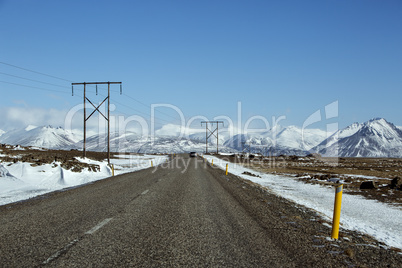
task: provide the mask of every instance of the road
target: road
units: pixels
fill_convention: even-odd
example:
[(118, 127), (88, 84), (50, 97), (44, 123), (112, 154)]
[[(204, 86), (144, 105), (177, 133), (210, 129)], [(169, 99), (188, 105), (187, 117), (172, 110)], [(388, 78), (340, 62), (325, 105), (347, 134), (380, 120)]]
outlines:
[[(328, 228), (320, 223), (316, 214), (268, 193), (259, 187), (232, 175), (225, 176), (223, 171), (211, 167), (200, 158), (190, 158), (185, 155), (180, 155), (161, 166), (117, 176), (65, 191), (59, 191), (31, 200), (0, 207), (0, 267), (167, 267), (171, 266), (200, 267), (303, 267), (309, 266), (335, 267), (359, 264), (370, 265), (374, 263), (367, 256), (378, 254), (397, 256), (380, 249), (364, 249), (355, 246), (352, 251), (362, 259), (344, 253), (346, 247), (354, 247), (346, 242), (339, 244), (327, 241)], [(387, 263), (397, 268), (401, 259), (396, 256), (396, 260)], [(375, 266), (381, 266), (382, 262), (377, 261)]]

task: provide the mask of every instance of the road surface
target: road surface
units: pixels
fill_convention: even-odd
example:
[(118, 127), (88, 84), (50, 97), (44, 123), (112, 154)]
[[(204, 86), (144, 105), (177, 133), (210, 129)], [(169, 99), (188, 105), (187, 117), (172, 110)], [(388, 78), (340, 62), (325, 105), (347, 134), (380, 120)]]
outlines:
[[(212, 168), (200, 158), (190, 158), (186, 155), (180, 155), (161, 166), (106, 179), (77, 188), (52, 193), (30, 200), (0, 207), (0, 267), (33, 267), (37, 266), (58, 267), (167, 267), (171, 266), (204, 267), (339, 267), (359, 264), (381, 266), (387, 264), (398, 268), (402, 259), (389, 250), (377, 249), (351, 244), (328, 241), (328, 228), (321, 223), (318, 216), (314, 213), (269, 193), (261, 188), (232, 175), (225, 176), (222, 170)], [(373, 253), (389, 259), (384, 263), (379, 259), (371, 258)]]

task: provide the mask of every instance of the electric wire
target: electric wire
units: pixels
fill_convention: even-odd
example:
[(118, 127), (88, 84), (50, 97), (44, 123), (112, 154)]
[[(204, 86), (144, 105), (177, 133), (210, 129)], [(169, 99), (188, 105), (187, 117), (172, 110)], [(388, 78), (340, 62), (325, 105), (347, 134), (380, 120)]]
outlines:
[[(26, 85), (10, 82), (0, 80), (0, 82), (13, 85), (29, 88), (41, 90), (46, 91), (61, 93), (66, 94), (70, 94), (70, 92), (55, 90), (43, 88), (32, 86)], [(115, 100), (113, 100), (113, 102), (125, 107), (138, 113), (151, 117), (152, 116), (148, 113), (143, 112), (132, 107), (119, 102)], [(161, 121), (163, 121), (167, 123), (171, 123), (171, 120), (170, 122), (166, 120), (157, 117), (153, 117)], [(78, 98), (82, 98), (80, 97), (74, 94), (74, 97)], [(98, 94), (101, 95), (99, 96), (106, 97), (106, 96), (102, 94)], [(128, 116), (128, 114), (123, 112), (122, 113)]]
[[(0, 61), (0, 64), (6, 65), (26, 71), (33, 73), (38, 74), (56, 79), (73, 83), (73, 81), (48, 74), (41, 72), (36, 71), (26, 68)], [(66, 86), (58, 85), (38, 80), (23, 77), (2, 72), (0, 72), (1, 74), (17, 78), (26, 80), (45, 84), (59, 87), (64, 88), (71, 90), (71, 88)], [(66, 94), (70, 94), (71, 91), (69, 92), (60, 91), (32, 86), (24, 85), (0, 80), (0, 82), (28, 88), (38, 89), (40, 90), (56, 92)], [(147, 116), (151, 117), (151, 115), (147, 113), (143, 112), (132, 107), (113, 100), (114, 102), (127, 108)], [(147, 108), (150, 108), (150, 106), (133, 97), (129, 95), (124, 93), (123, 95)], [(178, 119), (162, 111), (154, 109), (159, 113), (169, 117), (173, 119), (178, 120)], [(157, 117), (153, 117), (165, 122), (172, 123), (168, 121)], [(110, 89), (111, 92), (118, 92), (120, 91)], [(94, 88), (95, 88), (95, 85), (88, 85)], [(105, 88), (99, 88), (101, 90), (105, 90)]]
[[(0, 61), (0, 64), (2, 64), (16, 68), (33, 73), (42, 75), (56, 79), (73, 83), (74, 81), (67, 79), (58, 77), (48, 74), (41, 72), (36, 71), (26, 68), (3, 62)], [(65, 86), (57, 85), (41, 81), (25, 78), (18, 76), (0, 72), (1, 73), (5, 75), (11, 76), (22, 79), (29, 80), (36, 82), (47, 84), (60, 87), (68, 88), (70, 87)], [(87, 85), (94, 88), (95, 88), (95, 85)], [(119, 91), (112, 90), (110, 91), (117, 92)]]
[(20, 86), (30, 88), (42, 90), (47, 91), (56, 92), (58, 93), (69, 94), (68, 92), (56, 90), (48, 89), (32, 86), (26, 85), (10, 82), (0, 80), (0, 82), (8, 84)]
[[(139, 103), (144, 106), (148, 108), (149, 108), (149, 105), (147, 105), (138, 100), (137, 100), (126, 94), (124, 94), (125, 96), (137, 102), (138, 103)], [(174, 118), (174, 117), (170, 115), (159, 110), (155, 110), (158, 111), (160, 113), (161, 113), (169, 117)]]
[(39, 72), (25, 68), (14, 65), (8, 63), (2, 62), (0, 60), (0, 64), (6, 65), (16, 68), (26, 71), (42, 75), (56, 79), (63, 80), (61, 81), (73, 82), (73, 81), (62, 78), (47, 74)]
[(70, 87), (55, 84), (51, 83), (49, 83), (33, 79), (26, 78), (19, 76), (14, 75), (2, 72), (0, 72), (0, 74), (6, 75), (8, 76), (17, 78), (26, 80), (35, 82), (49, 85), (58, 87), (63, 88), (68, 88)]
[[(113, 103), (118, 104), (122, 106), (137, 112), (147, 116), (150, 118), (151, 118), (151, 114), (144, 112), (143, 112), (125, 104), (119, 102), (115, 100), (113, 100)], [(160, 118), (158, 117), (153, 117), (161, 121), (163, 121), (167, 123), (171, 123), (173, 121), (168, 121)], [(100, 96), (105, 97), (106, 97), (106, 95), (100, 94), (99, 94)], [(175, 118), (174, 117), (175, 121), (179, 119)], [(128, 114), (124, 113), (124, 114), (128, 116)]]

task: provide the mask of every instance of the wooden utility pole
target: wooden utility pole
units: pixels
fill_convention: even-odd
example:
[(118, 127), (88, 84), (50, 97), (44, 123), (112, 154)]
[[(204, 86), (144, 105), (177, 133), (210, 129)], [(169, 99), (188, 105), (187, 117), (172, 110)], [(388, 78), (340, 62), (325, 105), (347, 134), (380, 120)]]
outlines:
[(107, 117), (108, 127), (108, 153), (107, 151), (108, 155), (108, 163), (110, 166), (110, 83), (108, 83), (108, 96), (107, 98), (108, 102), (107, 107), (108, 105), (108, 113)]
[[(208, 152), (208, 124), (205, 124), (206, 128), (206, 155)], [(201, 125), (202, 127), (202, 122)]]
[[(110, 85), (113, 84), (120, 84), (120, 94), (122, 94), (122, 82), (83, 82), (81, 83), (72, 83), (72, 90), (74, 95), (74, 88), (73, 90), (74, 85), (83, 85), (84, 87), (84, 95), (83, 93), (84, 99), (84, 129), (83, 150), (83, 156), (86, 157), (86, 123), (93, 114), (98, 110), (99, 114), (103, 116), (108, 123), (108, 132), (107, 136), (108, 140), (107, 145), (107, 152), (108, 164), (110, 164)], [(97, 106), (94, 105), (86, 96), (86, 85), (96, 85), (96, 86), (102, 84), (107, 84), (108, 86), (108, 94), (106, 98)], [(87, 118), (86, 114), (86, 104), (87, 100), (95, 109)], [(99, 109), (103, 104), (107, 99), (107, 110), (108, 108), (107, 116), (104, 115)]]
[[(208, 140), (213, 134), (217, 139), (217, 155), (219, 151), (218, 147), (219, 148), (218, 132), (218, 128), (219, 124), (222, 124), (223, 126), (224, 122), (222, 121), (202, 121), (201, 124), (202, 127), (202, 124), (206, 124), (206, 153), (208, 153)], [(208, 128), (208, 124), (212, 124), (210, 125), (216, 124), (216, 128), (212, 131)], [(215, 132), (216, 130), (216, 135), (214, 134)], [(209, 136), (208, 134), (209, 131)]]
[(83, 102), (84, 108), (84, 132), (83, 136), (84, 134), (83, 145), (83, 153), (84, 159), (86, 156), (86, 120), (87, 122), (86, 117), (86, 84), (84, 81), (84, 92), (83, 96), (84, 96)]

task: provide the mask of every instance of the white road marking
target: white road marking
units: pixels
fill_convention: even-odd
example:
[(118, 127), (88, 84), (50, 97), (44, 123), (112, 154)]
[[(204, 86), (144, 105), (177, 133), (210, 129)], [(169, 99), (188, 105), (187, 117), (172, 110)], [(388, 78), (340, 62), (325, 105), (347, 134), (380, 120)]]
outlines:
[(112, 220), (112, 218), (108, 218), (106, 219), (101, 222), (85, 233), (86, 234), (92, 234), (101, 228), (105, 225)]
[(144, 195), (148, 193), (149, 191), (150, 190), (145, 190), (145, 191), (140, 194), (143, 195)]
[(47, 259), (47, 260), (42, 263), (43, 264), (47, 264), (59, 257), (61, 254), (65, 252), (80, 240), (78, 239), (76, 239), (72, 241), (63, 248), (58, 251)]
[[(56, 259), (63, 253), (66, 252), (74, 245), (82, 239), (82, 237), (77, 239), (76, 239), (67, 244), (67, 245), (55, 253), (51, 256), (45, 261), (41, 264), (47, 264)], [(101, 222), (85, 233), (86, 235), (90, 235), (92, 234), (101, 228), (113, 219), (111, 218), (107, 218)]]

